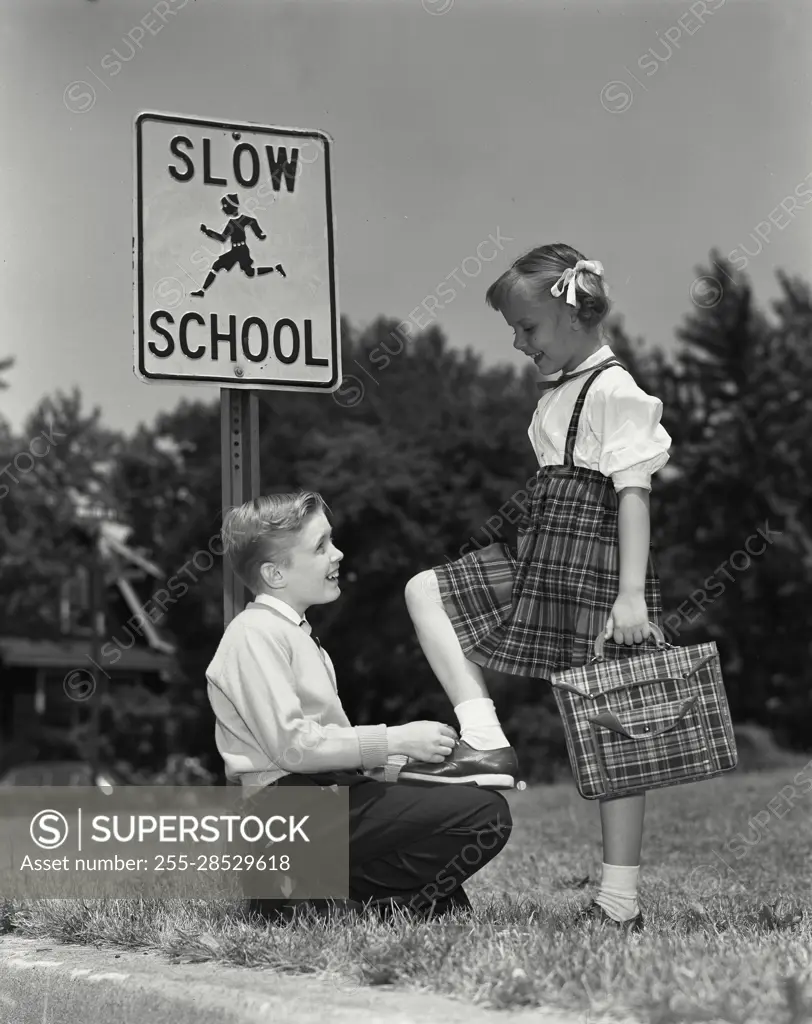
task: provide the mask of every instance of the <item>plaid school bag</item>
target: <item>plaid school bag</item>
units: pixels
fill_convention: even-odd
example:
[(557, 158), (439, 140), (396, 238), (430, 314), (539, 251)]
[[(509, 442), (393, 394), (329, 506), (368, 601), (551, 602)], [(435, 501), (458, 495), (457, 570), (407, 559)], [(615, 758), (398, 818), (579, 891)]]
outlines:
[(679, 648), (666, 643), (660, 629), (652, 623), (652, 632), (659, 646), (621, 659), (604, 660), (602, 634), (594, 641), (595, 658), (583, 667), (553, 673), (551, 680), (558, 708), (563, 719), (570, 762), (580, 794), (586, 799), (626, 796), (652, 789), (700, 781), (733, 769), (738, 765), (735, 739), (715, 642)]

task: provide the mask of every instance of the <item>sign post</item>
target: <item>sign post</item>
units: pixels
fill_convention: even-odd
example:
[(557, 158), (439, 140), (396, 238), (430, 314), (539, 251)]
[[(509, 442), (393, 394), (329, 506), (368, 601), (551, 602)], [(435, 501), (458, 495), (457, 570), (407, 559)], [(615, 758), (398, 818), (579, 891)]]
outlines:
[[(221, 427), (222, 503), (224, 510), (251, 500), (259, 495), (259, 448), (258, 395), (256, 391), (246, 392), (224, 387), (221, 391)], [(240, 612), (246, 603), (245, 587), (233, 572), (228, 561), (223, 558), (224, 624), (228, 624), (234, 616)]]
[[(144, 383), (220, 386), (223, 511), (260, 495), (258, 390), (332, 393), (341, 383), (339, 323), (333, 239), (329, 136), (322, 132), (145, 112), (135, 119), (134, 275), (135, 279), (134, 373)], [(224, 624), (245, 606), (245, 590), (224, 559)]]

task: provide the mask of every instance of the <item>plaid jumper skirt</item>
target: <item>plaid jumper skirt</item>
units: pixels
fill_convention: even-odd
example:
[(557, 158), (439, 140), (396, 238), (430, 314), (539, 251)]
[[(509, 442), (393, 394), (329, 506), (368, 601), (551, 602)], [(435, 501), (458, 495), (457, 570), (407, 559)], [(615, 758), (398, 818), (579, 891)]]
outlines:
[[(518, 522), (518, 540), (515, 548), (501, 541), (468, 553), (455, 561), (434, 567), (442, 600), (466, 658), (482, 667), (508, 674), (549, 679), (552, 671), (582, 666), (592, 658), (595, 638), (602, 633), (619, 590), (618, 498), (611, 479), (598, 471), (574, 465), (574, 450), (580, 417), (589, 388), (604, 369), (622, 364), (610, 359), (589, 374), (577, 399), (568, 428), (563, 465), (542, 467), (537, 473), (533, 490)], [(644, 591), (649, 620), (660, 626), (662, 614), (660, 589), (653, 558), (650, 553)], [(631, 656), (638, 648), (606, 641), (606, 658)]]

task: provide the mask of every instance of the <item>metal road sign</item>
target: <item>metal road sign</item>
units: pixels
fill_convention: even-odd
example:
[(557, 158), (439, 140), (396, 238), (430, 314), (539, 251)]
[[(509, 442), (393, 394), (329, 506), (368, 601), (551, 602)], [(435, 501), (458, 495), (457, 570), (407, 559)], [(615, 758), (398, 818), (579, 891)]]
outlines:
[(144, 112), (135, 119), (135, 221), (134, 244), (135, 302), (135, 374), (144, 383), (218, 384), (232, 388), (333, 392), (341, 382), (338, 303), (335, 274), (330, 174), (330, 138), (321, 132)]

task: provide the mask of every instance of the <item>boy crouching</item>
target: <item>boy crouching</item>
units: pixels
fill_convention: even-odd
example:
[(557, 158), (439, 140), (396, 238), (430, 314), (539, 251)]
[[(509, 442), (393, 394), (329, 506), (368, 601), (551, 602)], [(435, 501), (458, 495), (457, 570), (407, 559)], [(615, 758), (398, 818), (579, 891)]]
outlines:
[[(264, 496), (227, 512), (221, 532), (225, 556), (255, 598), (228, 625), (207, 671), (208, 695), (216, 719), (215, 738), (229, 781), (239, 781), (247, 791), (264, 786), (343, 786), (349, 788), (350, 899), (387, 917), (395, 906), (422, 918), (471, 907), (461, 884), (492, 859), (506, 844), (513, 824), (508, 805), (501, 793), (465, 786), (434, 786), (386, 781), (397, 759), (440, 762), (449, 754), (458, 735), (441, 722), (419, 721), (397, 726), (351, 724), (340, 701), (333, 663), (312, 632), (305, 614), (311, 606), (331, 603), (340, 597), (339, 565), (344, 555), (334, 544), (327, 505), (316, 492)], [(290, 917), (294, 901), (250, 900), (248, 909), (280, 921)], [(329, 901), (309, 901), (322, 910)], [(460, 856), (468, 846), (477, 856)]]

